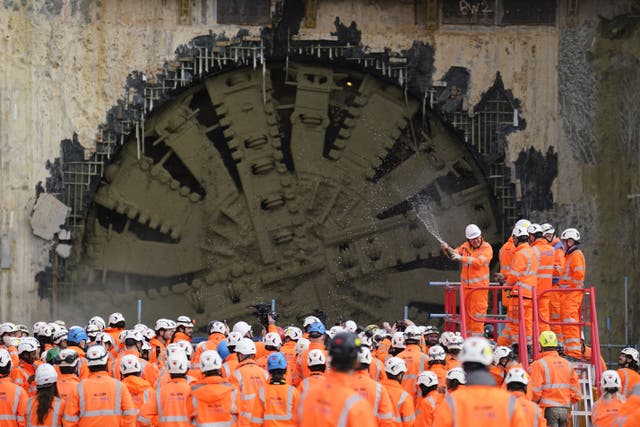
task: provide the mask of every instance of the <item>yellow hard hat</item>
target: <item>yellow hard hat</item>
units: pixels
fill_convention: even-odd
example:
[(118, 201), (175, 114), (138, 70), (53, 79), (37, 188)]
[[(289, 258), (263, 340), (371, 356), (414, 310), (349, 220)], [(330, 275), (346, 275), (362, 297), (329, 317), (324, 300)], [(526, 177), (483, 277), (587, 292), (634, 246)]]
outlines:
[(540, 334), (539, 338), (539, 342), (542, 348), (549, 348), (558, 347), (558, 342), (556, 334), (552, 331), (544, 331)]

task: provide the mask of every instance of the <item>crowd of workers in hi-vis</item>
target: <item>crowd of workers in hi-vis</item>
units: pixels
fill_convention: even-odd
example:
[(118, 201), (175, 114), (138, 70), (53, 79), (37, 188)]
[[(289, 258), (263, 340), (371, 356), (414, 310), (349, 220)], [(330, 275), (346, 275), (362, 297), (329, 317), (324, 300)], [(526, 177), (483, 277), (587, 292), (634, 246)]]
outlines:
[[(194, 322), (187, 316), (157, 319), (153, 328), (140, 324), (128, 329), (122, 313), (112, 313), (106, 322), (99, 316), (92, 317), (86, 326), (66, 326), (63, 321), (34, 323), (33, 329), (7, 322), (0, 325), (0, 427), (118, 427), (331, 426), (397, 426), (401, 427), (498, 426), (567, 426), (572, 405), (581, 400), (581, 390), (574, 363), (591, 358), (576, 324), (541, 326), (539, 337), (532, 337), (532, 297), (537, 295), (541, 318), (574, 324), (579, 319), (583, 293), (567, 291), (558, 299), (551, 293), (532, 292), (557, 287), (574, 291), (584, 286), (585, 260), (579, 248), (581, 234), (572, 228), (563, 231), (558, 239), (551, 224), (537, 225), (521, 219), (515, 226), (512, 237), (500, 250), (498, 282), (505, 284), (503, 299), (509, 322), (495, 342), (487, 337), (483, 323), (467, 319), (467, 337), (432, 326), (420, 326), (407, 319), (392, 324), (360, 325), (351, 320), (327, 327), (321, 318), (308, 315), (300, 326), (276, 326), (276, 316), (265, 315), (261, 336), (254, 338), (252, 326), (241, 320), (230, 327), (224, 321), (214, 320), (207, 325), (208, 339), (194, 345), (192, 337)], [(593, 426), (640, 426), (640, 381), (638, 351), (626, 347), (619, 355), (619, 369), (602, 371), (599, 398), (593, 405), (591, 420)], [(461, 287), (469, 288), (489, 286), (492, 249), (476, 225), (466, 227), (466, 241), (456, 248), (441, 244), (448, 257), (461, 263)], [(487, 315), (487, 291), (468, 293), (468, 310), (477, 320)], [(525, 369), (516, 356), (525, 351), (531, 359), (531, 347), (538, 346), (540, 356)], [(519, 330), (526, 330), (527, 349), (518, 348)], [(527, 327), (517, 327), (522, 318)], [(524, 316), (516, 313), (523, 305)]]

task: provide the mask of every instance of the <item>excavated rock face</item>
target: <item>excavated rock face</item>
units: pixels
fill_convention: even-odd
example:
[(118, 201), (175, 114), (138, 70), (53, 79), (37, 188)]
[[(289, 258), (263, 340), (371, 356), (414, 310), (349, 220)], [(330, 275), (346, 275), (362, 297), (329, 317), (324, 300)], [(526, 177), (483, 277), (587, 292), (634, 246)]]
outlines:
[(247, 318), (247, 305), (276, 298), (279, 313), (291, 321), (320, 307), (332, 320), (340, 315), (364, 322), (400, 318), (404, 304), (412, 306), (411, 315), (434, 308), (430, 301), (441, 301), (441, 293), (427, 287), (428, 280), (455, 279), (457, 266), (443, 258), (437, 240), (430, 236), (414, 212), (425, 204), (437, 219), (440, 234), (455, 245), (464, 239), (463, 229), (469, 222), (478, 224), (492, 244), (500, 241), (491, 190), (469, 152), (449, 129), (394, 85), (360, 71), (302, 63), (272, 64), (265, 69), (242, 68), (211, 76), (185, 90), (146, 118), (139, 143), (133, 137), (106, 168), (87, 218), (73, 281), (86, 284), (75, 299), (94, 302), (93, 311), (131, 308), (136, 297), (144, 299), (145, 313), (161, 313), (166, 316), (195, 312), (197, 320)]

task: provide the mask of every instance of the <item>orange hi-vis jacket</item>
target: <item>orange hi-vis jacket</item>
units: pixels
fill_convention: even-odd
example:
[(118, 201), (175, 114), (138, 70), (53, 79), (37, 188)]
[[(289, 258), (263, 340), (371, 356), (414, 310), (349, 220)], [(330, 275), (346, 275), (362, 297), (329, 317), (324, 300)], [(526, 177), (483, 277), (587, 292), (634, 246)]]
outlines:
[(455, 250), (461, 257), (461, 263), (462, 267), (460, 279), (462, 284), (465, 288), (469, 288), (483, 286), (489, 286), (490, 279), (489, 266), (491, 260), (493, 256), (493, 250), (490, 244), (485, 241), (476, 249), (472, 247), (468, 241), (462, 244)]
[(392, 426), (401, 427), (412, 427), (415, 422), (415, 406), (412, 394), (408, 393), (396, 380), (389, 379), (381, 381), (381, 383), (386, 389), (388, 393), (395, 410), (393, 422)]
[(119, 379), (121, 378), (120, 367), (122, 357), (126, 355), (135, 355), (138, 359), (141, 365), (141, 377), (147, 381), (151, 384), (157, 384), (159, 377), (159, 372), (157, 368), (151, 363), (139, 357), (139, 352), (136, 350), (128, 350), (124, 349), (120, 351), (118, 358), (115, 361), (112, 366), (112, 370), (111, 374), (114, 378)]
[(613, 425), (616, 427), (636, 427), (640, 425), (640, 385), (633, 388), (625, 403), (621, 405)]
[(25, 423), (26, 409), (28, 398), (27, 394), (22, 387), (13, 383), (8, 376), (0, 378), (0, 427), (24, 427)]
[(199, 343), (196, 347), (192, 360), (191, 366), (195, 369), (200, 367), (200, 359), (201, 355), (204, 351), (213, 350), (217, 351), (218, 345), (226, 338), (224, 334), (218, 333), (214, 333), (209, 336), (207, 340)]
[(105, 371), (91, 373), (88, 378), (80, 381), (75, 392), (71, 394), (67, 400), (63, 419), (65, 427), (135, 427), (137, 410), (133, 404), (129, 391), (121, 382), (111, 378)]
[(620, 375), (621, 385), (620, 393), (625, 396), (629, 396), (629, 395), (636, 384), (640, 384), (640, 374), (636, 371), (632, 369), (628, 368), (621, 368), (616, 371)]
[(297, 386), (298, 391), (300, 392), (301, 396), (305, 394), (313, 384), (317, 383), (315, 382), (325, 381), (325, 376), (324, 372), (311, 372), (310, 376), (302, 380)]
[(427, 355), (423, 353), (417, 344), (407, 344), (405, 349), (396, 356), (404, 360), (407, 367), (407, 369), (402, 380), (402, 386), (412, 397), (415, 400), (419, 394), (416, 385), (418, 375), (427, 368), (428, 363), (428, 359)]
[(334, 371), (326, 373), (326, 380), (315, 382), (301, 399), (299, 406), (299, 427), (373, 427), (377, 425), (370, 405), (351, 386), (352, 377), (348, 374)]
[(291, 384), (297, 387), (302, 380), (302, 376), (299, 367), (297, 359), (297, 355), (295, 351), (296, 341), (288, 341), (282, 345), (279, 351), (284, 354), (287, 361), (287, 374)]
[(57, 387), (59, 396), (66, 401), (68, 400), (70, 395), (76, 390), (80, 380), (75, 374), (59, 374), (57, 382)]
[(541, 353), (541, 357), (530, 365), (530, 377), (529, 386), (532, 391), (532, 400), (537, 403), (543, 408), (550, 407), (569, 407), (580, 400), (581, 394), (578, 377), (571, 363), (559, 356), (558, 351), (546, 351)]
[(563, 273), (558, 282), (559, 288), (582, 289), (584, 286), (584, 282), (586, 267), (584, 255), (580, 249), (574, 249), (569, 251), (565, 256)]
[(376, 358), (372, 358), (372, 362), (369, 366), (369, 375), (373, 380), (378, 382), (384, 379), (387, 379), (387, 377), (383, 362)]
[(391, 348), (391, 340), (385, 336), (378, 344), (375, 351), (375, 357), (384, 363), (387, 359), (389, 355), (389, 351)]
[(237, 386), (241, 393), (240, 417), (239, 422), (242, 425), (247, 425), (251, 417), (252, 413), (260, 388), (267, 384), (269, 376), (268, 372), (258, 366), (253, 359), (245, 359), (239, 364), (230, 379), (231, 383)]
[(309, 348), (302, 353), (300, 357), (299, 364), (301, 371), (303, 379), (304, 378), (308, 377), (311, 373), (308, 366), (308, 355), (311, 350), (318, 349), (324, 352), (325, 360), (327, 360), (327, 351), (323, 343), (317, 343), (313, 342), (309, 344)]
[(132, 399), (134, 405), (139, 411), (145, 403), (149, 401), (150, 397), (154, 392), (154, 390), (150, 383), (146, 380), (142, 378), (135, 375), (129, 375), (122, 380), (122, 382), (128, 389)]
[(416, 418), (415, 427), (431, 427), (433, 423), (436, 408), (444, 398), (445, 395), (436, 390), (429, 393), (426, 397), (422, 398), (417, 402), (416, 411)]
[(618, 414), (621, 406), (625, 403), (626, 399), (618, 393), (614, 394), (605, 393), (598, 401), (594, 403), (592, 410), (592, 425), (595, 427), (615, 427), (614, 421)]
[(184, 333), (179, 331), (176, 331), (173, 336), (171, 340), (172, 343), (175, 343), (179, 341), (184, 341), (191, 342), (191, 337)]
[(36, 396), (29, 398), (27, 405), (26, 417), (27, 427), (62, 427), (63, 423), (63, 416), (66, 403), (62, 398), (56, 397), (53, 398), (51, 407), (42, 423), (38, 422), (37, 410), (39, 406), (38, 401)]
[(238, 419), (240, 404), (240, 392), (238, 388), (220, 376), (208, 376), (192, 385), (192, 403), (195, 413), (193, 423), (195, 427), (215, 426), (220, 427), (234, 427)]
[(439, 387), (446, 387), (446, 375), (448, 371), (447, 366), (443, 364), (437, 363), (432, 363), (431, 366), (427, 366), (427, 370), (434, 372), (438, 378)]
[[(512, 260), (516, 247), (511, 236), (503, 245), (499, 251), (499, 257), (500, 273), (506, 277), (509, 273)], [(502, 302), (505, 307), (508, 307), (507, 292), (503, 290), (502, 295)]]
[[(89, 376), (89, 371), (86, 358), (85, 357), (85, 351), (79, 347), (75, 346), (68, 346), (67, 349), (75, 350), (78, 355), (78, 375), (81, 380)], [(55, 369), (57, 369), (59, 374), (60, 374), (57, 364)]]
[(231, 353), (226, 359), (226, 360), (223, 364), (221, 372), (223, 377), (227, 378), (231, 378), (234, 372), (237, 368), (239, 363), (237, 357), (237, 353)]
[(149, 342), (152, 348), (149, 353), (149, 361), (155, 365), (159, 370), (163, 366), (166, 358), (166, 345), (161, 341), (157, 338), (152, 338)]
[(267, 427), (295, 427), (298, 423), (298, 407), (300, 398), (300, 394), (294, 386), (285, 383), (279, 384), (269, 383), (259, 389), (258, 398), (254, 406), (251, 421), (251, 425), (263, 425)]
[(549, 243), (554, 249), (554, 262), (553, 277), (552, 284), (556, 285), (559, 279), (562, 275), (564, 270), (564, 266), (565, 256), (564, 248), (560, 239), (556, 237)]
[(104, 333), (108, 333), (113, 339), (114, 341), (114, 345), (111, 351), (114, 355), (115, 357), (122, 347), (122, 345), (119, 338), (120, 334), (122, 333), (124, 329), (114, 328), (108, 327), (103, 330)]
[(545, 417), (543, 412), (539, 406), (535, 403), (530, 400), (523, 392), (519, 391), (513, 391), (512, 394), (517, 397), (517, 402), (522, 408), (524, 413), (527, 420), (526, 427), (546, 427), (547, 425)]
[(493, 365), (493, 364), (489, 366), (489, 371), (490, 373), (493, 377), (498, 387), (502, 386), (506, 373), (504, 367), (495, 365)]
[(471, 426), (476, 427), (520, 427), (527, 426), (526, 418), (522, 409), (517, 403), (517, 398), (506, 391), (493, 386), (481, 385), (469, 385), (457, 390), (453, 393), (446, 395), (443, 401), (437, 406), (434, 418), (433, 427)]
[(12, 381), (19, 386), (23, 387), (29, 397), (34, 396), (36, 393), (35, 375), (36, 365), (27, 363), (20, 359), (18, 366), (13, 368), (10, 374)]
[[(157, 382), (154, 388), (156, 389), (162, 385), (166, 384), (171, 381), (171, 376), (165, 366), (159, 373), (159, 377)], [(195, 370), (189, 369), (186, 376), (186, 380), (189, 385), (196, 382), (202, 378), (202, 374), (200, 370)]]
[(555, 259), (555, 250), (543, 237), (533, 242), (531, 246), (538, 259), (537, 292), (541, 292), (552, 288), (552, 283)]
[(445, 359), (446, 365), (447, 370), (450, 370), (461, 365), (460, 361), (449, 354), (447, 354)]
[(386, 388), (379, 383), (370, 378), (368, 372), (360, 370), (355, 372), (352, 383), (353, 389), (369, 402), (373, 410), (373, 413), (377, 420), (379, 426), (393, 426), (393, 420), (396, 416), (392, 402)]
[(194, 415), (194, 410), (191, 393), (191, 389), (185, 378), (172, 378), (169, 382), (156, 389), (148, 401), (139, 412), (138, 421), (139, 425), (146, 426), (152, 425), (157, 416), (157, 425), (160, 427), (190, 427), (192, 419)]
[(511, 296), (521, 293), (525, 298), (532, 298), (532, 291), (537, 285), (537, 281), (538, 261), (536, 256), (529, 244), (525, 242), (517, 246), (514, 252), (510, 269), (506, 277), (505, 285), (512, 286)]

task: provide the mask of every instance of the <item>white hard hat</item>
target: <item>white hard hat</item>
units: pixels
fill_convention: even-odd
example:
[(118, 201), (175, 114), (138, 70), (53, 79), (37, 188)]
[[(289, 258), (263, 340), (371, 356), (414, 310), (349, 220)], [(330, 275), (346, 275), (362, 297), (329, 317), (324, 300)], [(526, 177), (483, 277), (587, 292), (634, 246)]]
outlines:
[(106, 350), (103, 346), (97, 345), (89, 347), (87, 351), (85, 356), (87, 361), (87, 366), (100, 366), (108, 364), (108, 354)]
[(30, 352), (37, 351), (40, 346), (39, 341), (33, 337), (28, 336), (21, 339), (17, 349), (18, 354), (20, 354), (24, 352)]
[(461, 350), (461, 348), (464, 342), (464, 338), (460, 335), (453, 335), (450, 339), (447, 347), (450, 351), (456, 349)]
[(32, 329), (34, 335), (40, 335), (40, 333), (43, 327), (48, 325), (46, 324), (48, 323), (41, 321), (37, 321), (39, 322), (35, 322)]
[(460, 367), (454, 367), (448, 371), (446, 375), (446, 379), (452, 380), (456, 380), (461, 384), (466, 384), (466, 375), (464, 370)]
[(156, 320), (155, 327), (154, 326), (155, 331), (164, 330), (169, 330), (174, 329), (176, 328), (176, 324), (173, 320), (162, 318)]
[(344, 325), (344, 329), (349, 332), (354, 333), (355, 333), (357, 329), (357, 325), (355, 321), (351, 320), (347, 320)]
[(360, 347), (358, 354), (358, 359), (359, 363), (364, 364), (370, 365), (372, 361), (372, 357), (370, 349), (366, 347)]
[(509, 370), (505, 379), (505, 384), (515, 383), (513, 382), (521, 383), (527, 385), (529, 381), (529, 377), (524, 369), (518, 367), (514, 367)]
[(439, 382), (437, 375), (434, 372), (430, 371), (422, 371), (418, 376), (416, 381), (416, 385), (423, 385), (427, 387), (437, 386)]
[(251, 339), (247, 338), (244, 338), (236, 345), (235, 352), (244, 355), (255, 355), (256, 353), (256, 348), (255, 344)]
[(321, 322), (319, 318), (315, 316), (308, 316), (304, 319), (303, 326), (305, 328), (316, 322)]
[(251, 331), (251, 327), (248, 323), (243, 321), (240, 321), (235, 324), (234, 325), (232, 331), (235, 332), (239, 332), (244, 337), (247, 333)]
[(4, 335), (6, 333), (10, 333), (17, 332), (18, 330), (15, 324), (10, 322), (5, 322), (0, 325), (0, 336)]
[(513, 236), (516, 237), (523, 237), (528, 236), (529, 232), (528, 234), (527, 228), (529, 227), (518, 227), (516, 226), (513, 231)]
[(142, 344), (140, 352), (141, 351), (148, 351), (152, 350), (152, 347), (149, 342), (145, 341)]
[(102, 333), (98, 334), (96, 338), (96, 342), (103, 344), (110, 343), (111, 345), (115, 345), (115, 342), (113, 338), (110, 334), (106, 333)]
[(4, 368), (8, 365), (11, 365), (11, 357), (9, 353), (6, 349), (2, 348), (0, 348), (0, 368)]
[(551, 224), (547, 223), (545, 223), (541, 225), (541, 227), (543, 235), (549, 234), (553, 234), (555, 233), (555, 229), (554, 228)]
[(440, 336), (438, 342), (443, 346), (448, 347), (449, 343), (451, 337), (455, 335), (456, 334), (450, 331), (443, 331)]
[(132, 354), (128, 354), (121, 357), (120, 362), (120, 373), (123, 375), (135, 373), (139, 373), (142, 371), (142, 367), (140, 361), (138, 357)]
[(326, 365), (326, 359), (325, 355), (323, 351), (319, 349), (314, 349), (309, 351), (307, 358), (308, 366)]
[(281, 338), (279, 334), (274, 332), (271, 332), (266, 334), (263, 338), (263, 342), (265, 346), (271, 346), (279, 349), (281, 347), (282, 343), (282, 342)]
[(177, 351), (172, 354), (168, 357), (166, 361), (166, 365), (170, 374), (185, 374), (188, 370), (190, 365), (186, 353), (182, 351)]
[(436, 361), (442, 361), (446, 360), (446, 353), (443, 347), (439, 345), (435, 345), (431, 347), (430, 347), (428, 351), (428, 360), (429, 362)]
[(78, 354), (76, 350), (67, 348), (60, 351), (59, 355), (60, 361), (60, 367), (74, 367), (78, 365), (79, 361)]
[(424, 330), (423, 333), (423, 335), (437, 334), (438, 335), (440, 334), (438, 328), (432, 325), (427, 325)]
[(631, 357), (636, 363), (640, 364), (640, 360), (639, 353), (635, 348), (630, 347), (622, 349), (620, 354), (624, 354)]
[(181, 326), (193, 328), (194, 326), (193, 320), (190, 317), (183, 315), (178, 317), (176, 321), (176, 325)]
[(463, 344), (460, 355), (460, 360), (462, 363), (473, 362), (480, 363), (486, 366), (492, 365), (493, 356), (489, 341), (480, 337), (469, 337)]
[(219, 321), (215, 321), (212, 323), (210, 323), (209, 330), (209, 334), (218, 333), (225, 335), (227, 334), (227, 327), (223, 322)]
[(235, 346), (243, 339), (243, 335), (239, 332), (235, 332), (234, 331), (230, 332), (227, 338), (227, 345), (230, 346)]
[(512, 352), (511, 348), (504, 346), (499, 346), (494, 349), (492, 357), (493, 358), (493, 362), (494, 366), (499, 364), (501, 359), (505, 357), (509, 357), (510, 356)]
[(580, 242), (580, 234), (577, 229), (573, 228), (568, 228), (563, 231), (560, 238), (562, 240), (572, 239), (576, 242)]
[(115, 312), (109, 315), (108, 321), (109, 325), (113, 325), (118, 323), (121, 322), (125, 322), (125, 318), (124, 317), (121, 313), (117, 312)]
[(174, 343), (169, 344), (167, 347), (167, 354), (169, 355), (175, 352), (180, 351), (184, 352), (186, 356), (190, 359), (193, 352), (193, 348), (190, 342), (183, 340), (181, 340)]
[(360, 338), (361, 342), (361, 346), (364, 347), (371, 348), (373, 345), (373, 341), (371, 337), (367, 335), (366, 331), (362, 331), (358, 336)]
[(45, 363), (37, 367), (35, 374), (35, 383), (38, 388), (49, 385), (57, 383), (58, 375), (55, 368), (51, 364)]
[(56, 320), (52, 323), (54, 323), (62, 327), (66, 328), (66, 324), (65, 321), (61, 320)]
[(85, 331), (87, 335), (90, 339), (94, 340), (100, 332), (101, 331), (99, 327), (97, 325), (93, 324), (88, 324), (85, 329)]
[(202, 353), (200, 359), (200, 369), (202, 373), (210, 371), (217, 370), (221, 369), (223, 363), (221, 358), (217, 351), (213, 350), (207, 350)]
[(310, 345), (310, 341), (307, 339), (302, 337), (296, 342), (295, 349), (296, 354), (299, 356), (303, 353), (308, 349)]
[(396, 376), (402, 372), (407, 372), (407, 367), (405, 362), (403, 359), (396, 357), (392, 357), (387, 359), (385, 363), (385, 371), (389, 374)]
[(39, 331), (39, 335), (46, 338), (52, 338), (54, 333), (54, 329), (48, 324), (44, 324), (46, 325), (41, 326)]
[(88, 324), (94, 325), (98, 327), (100, 330), (104, 330), (106, 326), (106, 324), (103, 318), (99, 316), (94, 316), (89, 320)]
[(614, 388), (621, 389), (621, 380), (619, 374), (614, 370), (607, 370), (602, 373), (601, 383), (602, 389), (610, 388)]
[(140, 330), (138, 330), (132, 329), (134, 330), (125, 330), (121, 335), (121, 342), (123, 342), (129, 339), (135, 340), (136, 342), (140, 342), (144, 341), (144, 338)]
[(404, 335), (405, 341), (410, 340), (420, 340), (421, 336), (421, 333), (418, 327), (414, 325), (410, 325), (405, 328)]
[(515, 223), (514, 230), (519, 227), (523, 227), (526, 229), (531, 223), (529, 220), (525, 219), (520, 219)]
[(302, 337), (302, 331), (300, 328), (293, 326), (289, 326), (285, 328), (284, 333), (285, 338), (289, 337), (288, 338), (293, 341), (296, 341)]
[(468, 224), (465, 230), (465, 235), (466, 239), (474, 239), (481, 236), (481, 231), (479, 227), (475, 224)]
[(403, 332), (395, 332), (392, 338), (391, 343), (392, 347), (397, 348), (406, 348), (404, 334)]
[(527, 227), (527, 231), (529, 235), (533, 235), (537, 233), (541, 233), (543, 232), (542, 228), (539, 224), (535, 223), (532, 223)]

